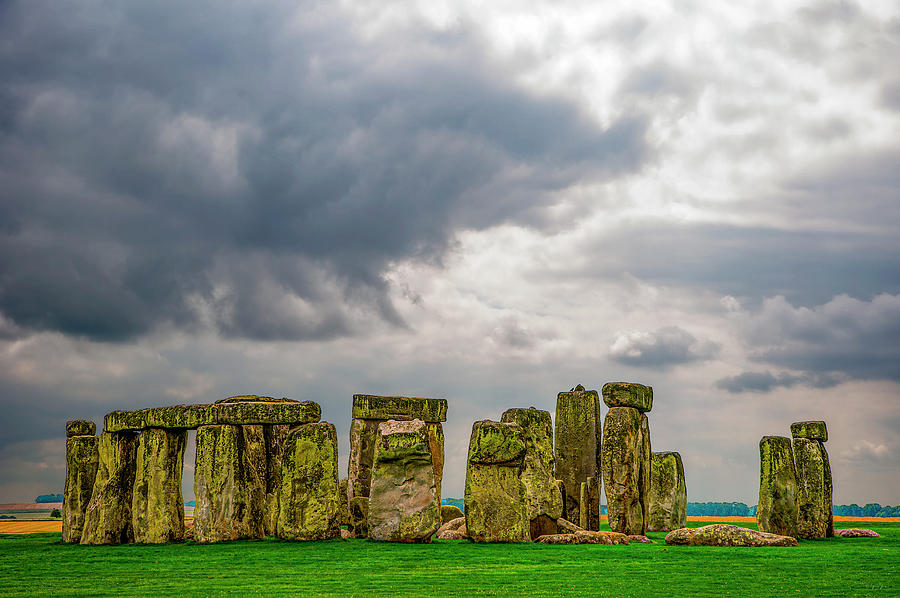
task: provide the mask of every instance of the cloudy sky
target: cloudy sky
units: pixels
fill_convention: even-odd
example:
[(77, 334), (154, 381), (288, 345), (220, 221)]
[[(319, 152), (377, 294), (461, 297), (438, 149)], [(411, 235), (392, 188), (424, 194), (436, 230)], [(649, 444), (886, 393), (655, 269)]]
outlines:
[(557, 393), (579, 383), (597, 389), (609, 380), (637, 381), (654, 386), (652, 448), (682, 452), (690, 500), (757, 501), (760, 436), (788, 434), (791, 421), (827, 420), (837, 503), (900, 503), (900, 66), (900, 10), (894, 1), (706, 2), (268, 2), (28, 2), (0, 3), (0, 502), (24, 501), (64, 486), (64, 421), (101, 418), (108, 410), (207, 401), (247, 393), (315, 400), (338, 430), (345, 469), (352, 393), (447, 397), (445, 496), (462, 496), (470, 424), (516, 406), (554, 410)]

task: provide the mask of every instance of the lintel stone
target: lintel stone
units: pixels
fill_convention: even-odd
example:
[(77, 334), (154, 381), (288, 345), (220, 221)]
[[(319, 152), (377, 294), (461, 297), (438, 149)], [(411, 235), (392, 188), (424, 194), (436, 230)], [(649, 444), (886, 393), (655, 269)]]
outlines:
[(632, 407), (643, 413), (652, 410), (653, 394), (652, 387), (636, 383), (620, 382), (608, 382), (602, 388), (602, 394), (604, 402), (609, 408), (618, 407)]
[(94, 436), (96, 433), (96, 426), (94, 422), (89, 420), (72, 420), (66, 422), (66, 437), (68, 438), (78, 436)]
[(352, 418), (357, 419), (380, 420), (409, 420), (418, 419), (430, 423), (438, 423), (446, 421), (447, 405), (447, 399), (422, 398), (393, 396), (383, 396), (356, 394), (353, 397)]
[(793, 438), (804, 438), (826, 442), (828, 438), (826, 424), (824, 421), (805, 421), (792, 423), (790, 427)]

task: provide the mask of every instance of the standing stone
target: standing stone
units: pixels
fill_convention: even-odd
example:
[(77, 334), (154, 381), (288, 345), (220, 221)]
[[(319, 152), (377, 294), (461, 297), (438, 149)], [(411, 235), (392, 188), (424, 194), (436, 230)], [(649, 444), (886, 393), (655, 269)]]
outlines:
[(390, 420), (379, 425), (372, 472), (372, 481), (368, 507), (368, 537), (373, 540), (403, 542), (430, 542), (432, 536), (441, 525), (440, 499), (436, 493), (433, 462), (426, 423), (421, 420), (403, 421)]
[(601, 475), (601, 438), (599, 396), (596, 390), (586, 390), (579, 384), (571, 391), (558, 393), (556, 411), (556, 444), (555, 477), (563, 482), (565, 491), (564, 518), (577, 521), (580, 517), (580, 495), (581, 483), (592, 477), (599, 479)]
[(266, 458), (266, 477), (265, 481), (266, 487), (264, 527), (266, 537), (276, 534), (279, 511), (279, 498), (282, 479), (282, 458), (283, 442), (292, 426), (285, 424), (272, 424), (263, 426)]
[[(66, 456), (66, 477), (63, 501), (63, 522), (62, 537), (64, 542), (79, 543), (81, 539), (86, 513), (91, 497), (98, 467), (98, 438), (93, 435), (95, 428), (93, 422), (78, 422), (67, 423)], [(82, 436), (81, 432), (89, 432)]]
[(196, 504), (194, 512), (194, 539), (199, 542), (215, 542), (242, 539), (260, 539), (265, 537), (266, 471), (266, 450), (262, 425), (226, 425), (200, 426), (196, 437), (195, 488)]
[(348, 488), (349, 498), (369, 496), (371, 484), (371, 472), (373, 464), (375, 447), (379, 420), (352, 419), (350, 430), (350, 447)]
[(600, 483), (599, 479), (592, 476), (581, 484), (580, 493), (580, 511), (579, 526), (586, 530), (599, 530), (600, 520)]
[(646, 518), (650, 479), (650, 451), (649, 428), (647, 417), (634, 407), (612, 407), (606, 415), (603, 430), (604, 441), (602, 455), (603, 481), (607, 500), (608, 524), (613, 531), (630, 535), (646, 535)]
[(526, 450), (523, 430), (517, 423), (503, 423), (486, 420), (474, 422), (470, 439), (464, 501), (467, 533), (474, 542), (524, 542), (530, 540), (529, 531), (530, 523), (526, 501), (525, 486), (520, 477)]
[(764, 436), (760, 442), (760, 485), (757, 520), (759, 530), (780, 535), (798, 537), (798, 514), (796, 473), (790, 438), (776, 436)]
[(181, 486), (183, 467), (183, 458), (187, 436), (186, 430), (168, 430), (160, 428), (148, 428), (138, 433), (134, 487), (132, 498), (132, 523), (135, 543), (160, 543), (180, 541), (184, 538), (184, 505)]
[(282, 462), (282, 484), (280, 494), (280, 505), (277, 532), (279, 538), (294, 540), (319, 540), (340, 538), (341, 502), (339, 492), (340, 485), (338, 475), (337, 438), (334, 426), (326, 422), (306, 424), (293, 428), (285, 438)]
[(350, 521), (349, 514), (348, 487), (348, 478), (342, 478), (339, 482), (339, 488), (341, 504), (340, 507), (341, 511), (340, 522), (341, 526), (349, 526)]
[[(521, 478), (525, 488), (527, 509), (530, 522), (530, 534), (532, 538), (557, 533), (556, 520), (562, 516), (563, 504), (557, 481), (554, 477), (553, 430), (551, 416), (548, 411), (533, 408), (526, 409), (509, 409), (501, 415), (501, 423), (516, 423), (522, 428), (526, 447)], [(599, 501), (597, 507), (599, 526)]]
[(652, 532), (666, 532), (685, 527), (687, 497), (684, 470), (680, 454), (676, 452), (652, 453), (650, 468), (649, 514), (647, 518), (647, 531)]
[(360, 538), (364, 538), (368, 537), (368, 521), (369, 497), (357, 496), (350, 499), (348, 504), (349, 512), (349, 519), (348, 530), (352, 537)]
[(432, 459), (433, 474), (435, 481), (435, 490), (439, 503), (442, 496), (442, 480), (444, 464), (444, 441), (445, 439), (441, 423), (431, 422), (425, 422)]
[(820, 421), (798, 422), (791, 425), (798, 494), (798, 536), (807, 539), (817, 539), (833, 536), (832, 484), (829, 460), (823, 442), (827, 440), (827, 430), (824, 422)]
[(98, 467), (90, 502), (87, 509), (80, 544), (118, 544), (132, 542), (134, 538), (131, 513), (132, 497), (135, 469), (136, 435), (131, 432), (104, 432), (97, 441), (98, 457)]

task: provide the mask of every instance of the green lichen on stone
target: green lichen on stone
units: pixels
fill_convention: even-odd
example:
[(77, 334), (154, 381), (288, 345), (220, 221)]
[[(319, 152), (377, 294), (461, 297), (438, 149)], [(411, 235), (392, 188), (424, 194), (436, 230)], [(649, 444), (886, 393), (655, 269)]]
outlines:
[(824, 421), (805, 421), (792, 423), (790, 427), (792, 438), (804, 438), (826, 442), (828, 438), (826, 424)]
[(647, 530), (651, 532), (666, 532), (685, 527), (687, 496), (683, 464), (679, 453), (675, 452), (652, 453), (650, 468), (650, 489), (648, 503)]
[(442, 525), (454, 520), (461, 518), (464, 518), (464, 513), (460, 508), (454, 505), (441, 505), (441, 515)]
[(649, 489), (649, 429), (645, 415), (631, 407), (614, 407), (609, 410), (604, 421), (602, 456), (603, 482), (607, 499), (608, 521), (610, 528), (614, 531), (628, 535), (646, 535), (647, 493)]
[(369, 496), (371, 481), (371, 471), (373, 463), (375, 446), (379, 421), (375, 420), (353, 419), (351, 423), (350, 432), (349, 481), (349, 498)]
[(432, 457), (433, 473), (435, 480), (436, 493), (439, 503), (442, 495), (442, 477), (444, 465), (444, 436), (442, 423), (426, 422), (425, 425), (428, 436), (430, 449)]
[[(266, 489), (264, 527), (266, 536), (275, 535), (277, 528), (277, 522), (279, 514), (279, 500), (282, 478), (282, 449), (284, 441), (292, 426), (284, 424), (262, 425), (265, 446), (266, 462)], [(288, 398), (282, 401), (290, 401)]]
[(832, 476), (828, 454), (822, 442), (818, 442), (823, 457), (825, 473), (824, 472), (825, 488), (825, 506), (828, 518), (826, 533), (826, 537), (832, 537), (835, 535), (833, 523), (833, 489)]
[(66, 438), (77, 436), (94, 436), (96, 432), (96, 426), (93, 421), (85, 420), (71, 420), (66, 423)]
[(824, 453), (824, 447), (820, 441), (796, 436), (793, 440), (793, 449), (797, 479), (798, 529), (799, 537), (807, 539), (823, 539), (827, 537), (832, 508), (829, 488), (830, 484), (826, 480), (826, 465), (827, 457)]
[(80, 544), (118, 544), (132, 542), (134, 537), (132, 528), (131, 507), (135, 469), (136, 435), (130, 432), (111, 433), (106, 431), (97, 440), (98, 466), (90, 501), (86, 512)]
[(64, 542), (73, 543), (80, 543), (86, 512), (91, 498), (98, 467), (98, 437), (90, 435), (77, 435), (67, 438), (66, 444), (66, 478), (63, 499), (63, 507), (62, 511), (63, 519), (62, 537)]
[(334, 426), (326, 422), (301, 425), (292, 429), (285, 438), (282, 462), (282, 484), (280, 494), (280, 506), (277, 530), (277, 537), (292, 540), (320, 540), (340, 538), (341, 507), (338, 471), (337, 438)]
[(194, 488), (196, 499), (194, 514), (194, 539), (199, 542), (215, 542), (242, 539), (260, 539), (265, 537), (266, 471), (266, 453), (263, 426), (212, 425), (200, 427), (197, 432)]
[(348, 478), (342, 478), (339, 482), (339, 486), (340, 508), (341, 512), (340, 517), (340, 526), (349, 526), (350, 520), (349, 513), (348, 490)]
[(362, 538), (368, 537), (368, 515), (369, 497), (357, 496), (349, 499), (349, 516), (350, 522), (348, 526), (348, 530), (353, 537)]
[(798, 527), (797, 485), (794, 461), (790, 438), (777, 436), (764, 436), (760, 442), (760, 486), (757, 516), (758, 527), (761, 531), (787, 536), (798, 537)]
[(521, 476), (526, 492), (526, 499), (529, 519), (533, 521), (542, 515), (554, 520), (562, 516), (563, 505), (557, 482), (554, 475), (553, 432), (551, 416), (548, 411), (539, 410), (532, 407), (528, 409), (509, 409), (501, 415), (501, 423), (517, 423), (524, 433), (525, 447), (524, 465)]
[(438, 423), (446, 421), (447, 407), (446, 399), (425, 398), (353, 394), (352, 416), (354, 419), (391, 420), (405, 421), (416, 419), (432, 423)]
[(159, 428), (150, 428), (141, 431), (138, 435), (135, 466), (135, 475), (132, 498), (132, 523), (135, 543), (163, 543), (183, 540), (184, 535), (184, 507), (181, 487), (183, 467), (183, 458), (187, 436), (186, 430), (167, 430)]
[(581, 484), (580, 495), (580, 511), (579, 524), (584, 530), (595, 531), (599, 530), (600, 520), (600, 481), (596, 478), (592, 476)]
[(473, 424), (468, 452), (468, 462), (473, 463), (488, 464), (513, 463), (518, 464), (522, 462), (525, 454), (525, 438), (522, 428), (514, 423), (504, 423), (488, 420), (474, 422)]
[(783, 547), (798, 546), (797, 541), (794, 537), (763, 532), (726, 524), (713, 524), (697, 528), (680, 528), (669, 533), (665, 538), (665, 543), (669, 545), (738, 547), (763, 547), (770, 546)]
[(519, 467), (502, 464), (480, 464), (468, 462), (464, 499), (467, 535), (475, 542), (525, 542), (530, 540), (529, 529), (529, 521), (525, 499), (525, 488), (519, 476)]
[(648, 412), (652, 409), (653, 397), (653, 392), (652, 387), (635, 383), (621, 382), (611, 382), (605, 384), (602, 388), (602, 392), (604, 403), (609, 407), (630, 407), (638, 409), (641, 413)]
[(577, 520), (580, 516), (580, 485), (590, 477), (601, 478), (601, 428), (599, 395), (596, 390), (585, 390), (580, 385), (574, 391), (557, 393), (555, 434), (556, 438), (555, 461), (555, 478), (564, 482), (565, 498), (563, 513), (564, 517)]
[(113, 411), (104, 417), (104, 430), (112, 432), (119, 431), (137, 431), (148, 428), (185, 429), (194, 429), (207, 425), (247, 425), (280, 424), (296, 425), (318, 421), (322, 413), (319, 405), (310, 401), (299, 402), (287, 399), (256, 401), (250, 401), (251, 397), (233, 397), (224, 401), (209, 405), (180, 405), (129, 411)]

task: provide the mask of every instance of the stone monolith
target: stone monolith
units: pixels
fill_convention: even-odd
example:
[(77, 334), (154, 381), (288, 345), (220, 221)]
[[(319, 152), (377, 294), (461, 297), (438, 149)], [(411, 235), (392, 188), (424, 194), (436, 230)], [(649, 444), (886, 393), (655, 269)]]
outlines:
[(278, 524), (277, 533), (279, 538), (294, 540), (322, 540), (340, 537), (341, 504), (338, 471), (337, 438), (334, 426), (326, 422), (306, 424), (293, 428), (284, 439)]
[(520, 477), (526, 450), (524, 432), (518, 424), (485, 420), (474, 422), (470, 439), (464, 501), (467, 533), (474, 542), (524, 542), (530, 540), (528, 512), (525, 487)]
[(262, 426), (265, 445), (266, 463), (266, 477), (265, 482), (266, 488), (264, 526), (265, 534), (269, 536), (276, 534), (279, 511), (279, 499), (282, 480), (282, 454), (284, 441), (292, 426), (284, 424), (270, 424)]
[(567, 519), (578, 521), (580, 516), (581, 483), (592, 477), (599, 479), (601, 475), (601, 427), (599, 397), (597, 390), (586, 390), (579, 384), (571, 391), (558, 393), (557, 399), (555, 432), (556, 436), (555, 459), (555, 477), (563, 482), (565, 491), (565, 502), (562, 515)]
[(182, 540), (184, 536), (184, 503), (181, 489), (183, 466), (183, 458), (187, 436), (187, 430), (169, 430), (158, 428), (147, 428), (138, 433), (131, 514), (135, 543), (162, 543)]
[(675, 452), (652, 453), (650, 468), (650, 488), (648, 501), (647, 532), (666, 532), (685, 527), (687, 497), (684, 470), (680, 454)]
[(608, 524), (613, 531), (630, 535), (646, 535), (646, 521), (650, 480), (650, 449), (649, 428), (647, 416), (634, 407), (619, 406), (610, 409), (604, 420), (602, 457), (603, 483), (607, 500)]
[[(95, 428), (93, 422), (76, 421), (67, 423), (66, 456), (66, 478), (63, 499), (63, 520), (62, 537), (64, 542), (79, 543), (81, 539), (86, 513), (91, 497), (98, 467), (98, 437), (93, 435)], [(80, 432), (87, 432), (83, 436)]]
[(85, 516), (84, 524), (80, 544), (118, 544), (132, 542), (134, 538), (131, 513), (133, 487), (135, 472), (136, 435), (132, 432), (104, 432), (97, 441), (98, 457), (98, 467), (90, 501)]
[(375, 449), (368, 509), (368, 537), (373, 540), (418, 543), (431, 541), (431, 537), (441, 525), (440, 499), (436, 493), (433, 462), (426, 423), (417, 419), (409, 421), (399, 421), (389, 420), (379, 425)]
[(776, 436), (764, 436), (760, 442), (760, 485), (757, 518), (758, 530), (765, 532), (794, 537), (798, 537), (798, 512), (796, 472), (790, 438)]
[(591, 476), (584, 482), (582, 482), (580, 490), (580, 503), (579, 526), (586, 530), (599, 530), (600, 520), (600, 488), (601, 484), (598, 478)]
[[(526, 447), (521, 478), (525, 488), (527, 509), (530, 522), (530, 534), (533, 539), (543, 535), (557, 533), (556, 520), (562, 516), (563, 504), (557, 481), (554, 476), (553, 430), (550, 412), (533, 408), (526, 409), (509, 409), (501, 415), (501, 422), (506, 423), (512, 422), (518, 424), (522, 430)], [(599, 501), (597, 505), (599, 525)]]
[(339, 488), (341, 503), (341, 526), (349, 526), (350, 522), (349, 513), (348, 488), (348, 478), (341, 478), (339, 482)]

